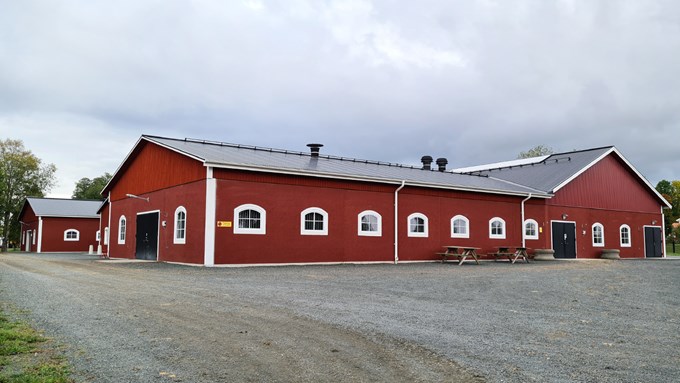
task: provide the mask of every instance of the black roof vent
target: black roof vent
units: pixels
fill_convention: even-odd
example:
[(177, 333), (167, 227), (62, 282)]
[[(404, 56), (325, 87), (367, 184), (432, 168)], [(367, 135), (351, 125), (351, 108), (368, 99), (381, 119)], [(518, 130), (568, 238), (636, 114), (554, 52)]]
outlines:
[(448, 164), (448, 160), (445, 158), (438, 158), (436, 161), (437, 166), (438, 164), (438, 171), (442, 172), (446, 171), (446, 165)]
[(313, 143), (307, 144), (307, 146), (308, 147), (309, 147), (311, 152), (311, 156), (313, 157), (317, 157), (319, 156), (320, 148), (324, 146), (323, 144)]
[(422, 168), (424, 170), (431, 170), (431, 165), (433, 161), (433, 159), (431, 156), (427, 155), (421, 158), (421, 161), (423, 165)]

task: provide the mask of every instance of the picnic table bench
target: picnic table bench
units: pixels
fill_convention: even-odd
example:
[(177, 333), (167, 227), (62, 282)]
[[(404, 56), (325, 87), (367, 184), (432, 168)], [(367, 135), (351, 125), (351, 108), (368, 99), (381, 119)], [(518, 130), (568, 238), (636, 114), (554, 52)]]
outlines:
[[(494, 256), (496, 262), (501, 258), (506, 258), (513, 264), (520, 258), (529, 264), (529, 258), (526, 247), (504, 246), (500, 246), (495, 248), (498, 250), (494, 253), (490, 253), (489, 255)], [(512, 251), (513, 247), (516, 251)]]
[(473, 261), (477, 264), (479, 264), (477, 252), (480, 248), (474, 247), (456, 246), (450, 245), (452, 246), (443, 246), (447, 251), (435, 253), (442, 257), (442, 263), (446, 262), (450, 257), (455, 257), (458, 261), (459, 266), (466, 262), (468, 257), (471, 257)]

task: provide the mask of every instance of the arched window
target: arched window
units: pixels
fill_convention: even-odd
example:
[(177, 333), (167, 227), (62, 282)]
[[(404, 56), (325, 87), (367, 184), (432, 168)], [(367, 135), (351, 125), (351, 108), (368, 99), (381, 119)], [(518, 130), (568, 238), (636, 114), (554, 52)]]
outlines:
[(119, 219), (119, 228), (118, 244), (125, 244), (126, 236), (126, 217), (122, 215)]
[(536, 221), (532, 219), (526, 219), (524, 225), (524, 238), (527, 239), (535, 240), (539, 239), (539, 234), (537, 221)]
[(408, 224), (408, 237), (428, 237), (428, 217), (421, 213), (414, 213), (409, 215), (407, 220)]
[(469, 238), (470, 233), (469, 226), (469, 222), (468, 218), (462, 215), (455, 215), (451, 220), (451, 238)]
[(498, 217), (493, 217), (489, 222), (489, 238), (494, 239), (505, 239), (506, 237), (505, 221), (503, 219)]
[(186, 244), (187, 214), (186, 210), (182, 205), (176, 208), (174, 215), (174, 227), (173, 244)]
[(322, 209), (314, 207), (302, 211), (300, 216), (301, 222), (301, 235), (328, 235), (328, 213)]
[(257, 234), (262, 235), (266, 234), (266, 210), (257, 205), (251, 204), (244, 204), (234, 208), (234, 220), (235, 224), (234, 229), (234, 234)]
[(64, 241), (79, 241), (79, 231), (75, 229), (66, 229), (64, 233)]
[(362, 211), (358, 216), (358, 236), (382, 236), (382, 218), (380, 214), (374, 211), (370, 210)]
[(629, 226), (625, 224), (624, 224), (620, 226), (620, 246), (623, 247), (631, 247), (631, 231)]
[(599, 223), (596, 223), (592, 225), (592, 243), (593, 247), (604, 247), (604, 230), (603, 225)]

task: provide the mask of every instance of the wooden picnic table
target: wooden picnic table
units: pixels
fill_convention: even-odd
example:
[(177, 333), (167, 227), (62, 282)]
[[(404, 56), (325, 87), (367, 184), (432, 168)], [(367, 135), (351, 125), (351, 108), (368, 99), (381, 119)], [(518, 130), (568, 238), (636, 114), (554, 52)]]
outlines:
[[(529, 259), (526, 247), (512, 246), (496, 246), (497, 252), (490, 254), (495, 257), (495, 261), (498, 261), (499, 258), (506, 258), (513, 264), (520, 258), (529, 264)], [(510, 249), (516, 249), (513, 251)]]
[(473, 259), (476, 264), (479, 264), (479, 257), (476, 252), (481, 248), (466, 246), (449, 245), (447, 246), (442, 246), (447, 250), (436, 254), (442, 256), (442, 263), (448, 260), (449, 257), (453, 257), (457, 258), (459, 266), (463, 264), (469, 256)]

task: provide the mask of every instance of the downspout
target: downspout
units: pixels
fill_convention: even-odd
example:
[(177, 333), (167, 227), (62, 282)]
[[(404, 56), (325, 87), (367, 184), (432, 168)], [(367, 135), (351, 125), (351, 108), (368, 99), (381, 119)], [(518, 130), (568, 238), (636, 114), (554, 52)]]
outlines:
[[(522, 221), (520, 227), (521, 227), (522, 239), (522, 247), (526, 248), (526, 237), (525, 239), (526, 234), (524, 224), (525, 226), (525, 202), (532, 198), (532, 193), (528, 193), (530, 194), (521, 202), (521, 219)], [(538, 230), (538, 227), (535, 229)]]
[(662, 257), (666, 259), (667, 254), (666, 253), (666, 234), (665, 219), (665, 215), (663, 205), (661, 208), (661, 212), (662, 232)]
[(38, 235), (37, 242), (37, 252), (40, 253), (41, 253), (42, 245), (42, 236), (43, 222), (42, 217), (39, 217), (38, 232), (37, 237)]
[(111, 193), (109, 190), (108, 196), (109, 206), (107, 227), (104, 234), (105, 238), (104, 242), (105, 242), (107, 247), (106, 254), (106, 258), (110, 258), (111, 256), (110, 252), (111, 246), (110, 234), (111, 230), (112, 203), (111, 194)]
[(398, 195), (399, 191), (405, 187), (405, 180), (402, 180), (400, 187), (395, 190), (394, 195), (394, 264), (398, 264), (399, 257), (398, 254)]

